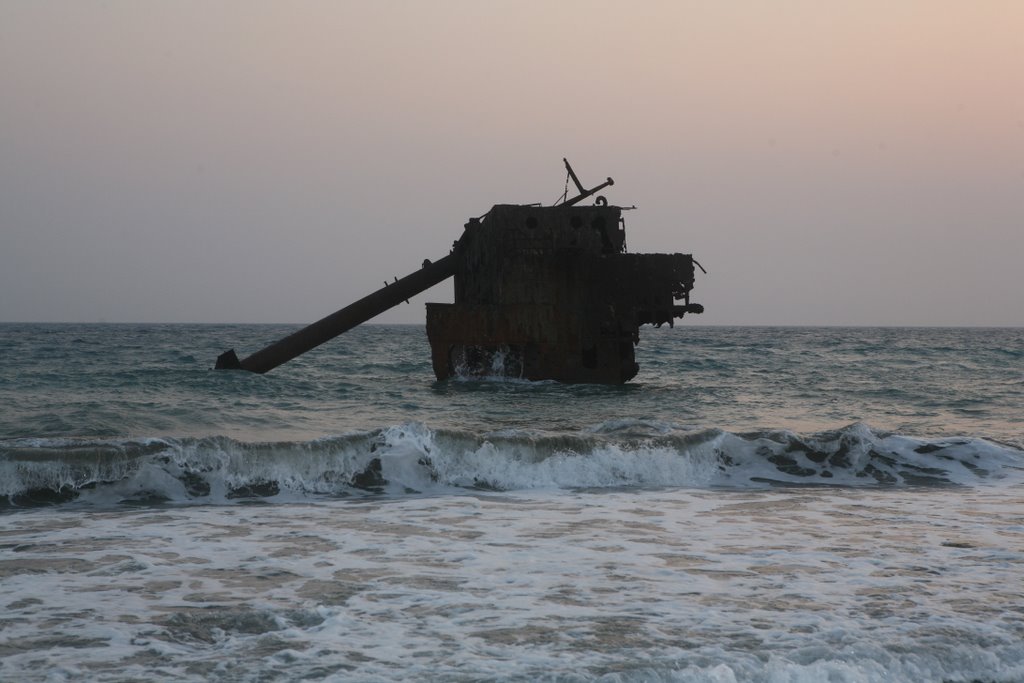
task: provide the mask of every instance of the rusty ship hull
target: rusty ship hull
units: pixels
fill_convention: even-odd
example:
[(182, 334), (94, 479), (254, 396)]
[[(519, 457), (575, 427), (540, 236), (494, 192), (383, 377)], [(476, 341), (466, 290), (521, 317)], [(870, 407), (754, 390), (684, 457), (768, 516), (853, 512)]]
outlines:
[(634, 378), (639, 368), (634, 355), (641, 325), (668, 323), (696, 307), (688, 301), (695, 274), (690, 254), (626, 254), (622, 208), (614, 206), (540, 206), (496, 205), (483, 219), (469, 222), (459, 245), (461, 266), (456, 272), (453, 304), (427, 304), (427, 335), (431, 346), (433, 368), (438, 380), (453, 376), (498, 375), (532, 380), (551, 379), (566, 382), (620, 384)]
[(483, 216), (469, 220), (448, 254), (436, 261), (424, 261), (420, 269), (240, 360), (232, 349), (219, 356), (215, 367), (265, 373), (447, 279), (454, 279), (454, 303), (427, 303), (426, 329), (434, 374), (440, 381), (455, 376), (475, 377), (494, 376), (579, 383), (621, 384), (635, 377), (639, 369), (635, 352), (641, 326), (670, 324), (687, 313), (702, 313), (703, 307), (690, 301), (696, 263), (690, 254), (635, 254), (626, 252), (624, 209), (597, 197), (594, 205), (582, 206), (580, 201), (615, 183), (612, 179), (585, 191), (566, 160), (567, 173), (581, 194), (554, 206), (498, 204)]

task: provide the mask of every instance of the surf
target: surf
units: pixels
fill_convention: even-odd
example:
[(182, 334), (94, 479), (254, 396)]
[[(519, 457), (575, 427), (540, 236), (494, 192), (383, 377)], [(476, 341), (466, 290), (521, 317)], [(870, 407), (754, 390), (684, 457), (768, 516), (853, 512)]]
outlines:
[(115, 505), (128, 504), (232, 504), (255, 501), (271, 503), (331, 497), (393, 496), (443, 494), (480, 490), (494, 491), (655, 488), (660, 487), (754, 489), (784, 486), (860, 487), (977, 486), (1019, 482), (1024, 474), (1024, 452), (1012, 446), (974, 437), (921, 438), (881, 431), (863, 423), (806, 435), (783, 429), (740, 432), (683, 426), (656, 420), (615, 419), (573, 432), (556, 433), (518, 428), (486, 432), (432, 427), (414, 421), (302, 441), (249, 442), (224, 436), (126, 439), (68, 438), (21, 438), (0, 441), (0, 495), (7, 509), (59, 504)]

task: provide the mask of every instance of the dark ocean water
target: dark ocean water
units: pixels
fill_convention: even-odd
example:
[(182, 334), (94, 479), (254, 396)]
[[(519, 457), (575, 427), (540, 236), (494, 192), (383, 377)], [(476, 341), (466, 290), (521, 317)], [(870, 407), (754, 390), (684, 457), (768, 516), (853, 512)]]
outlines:
[(681, 327), (642, 331), (636, 380), (620, 388), (505, 379), (434, 381), (423, 326), (364, 326), (264, 376), (210, 370), (218, 353), (235, 346), (242, 356), (294, 330), (288, 326), (1, 324), (0, 334), (0, 527), (0, 680), (505, 680), (1022, 681), (1024, 669), (1024, 329)]

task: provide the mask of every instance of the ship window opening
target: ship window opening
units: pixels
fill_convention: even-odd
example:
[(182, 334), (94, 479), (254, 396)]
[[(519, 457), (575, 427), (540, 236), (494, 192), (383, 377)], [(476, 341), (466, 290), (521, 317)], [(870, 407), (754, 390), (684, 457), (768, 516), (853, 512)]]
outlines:
[(591, 223), (591, 228), (598, 232), (600, 235), (602, 243), (602, 253), (613, 253), (615, 249), (607, 233), (607, 226), (604, 217), (598, 215)]

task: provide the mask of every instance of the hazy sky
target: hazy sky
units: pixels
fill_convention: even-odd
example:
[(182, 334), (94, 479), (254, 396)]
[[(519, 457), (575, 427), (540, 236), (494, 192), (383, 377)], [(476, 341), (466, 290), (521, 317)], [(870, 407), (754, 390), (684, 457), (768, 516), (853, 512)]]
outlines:
[[(420, 2), (0, 1), (0, 321), (304, 322), (314, 320), (446, 253), (467, 220), (497, 203), (553, 202), (564, 190), (564, 155), (589, 187), (612, 175), (610, 202), (639, 208), (626, 216), (630, 251), (691, 252), (708, 269), (693, 293), (708, 311), (687, 324), (1024, 325), (1024, 2), (989, 0), (566, 2), (426, 1)], [(377, 319), (388, 322), (423, 322), (423, 301), (451, 301), (450, 281)]]

